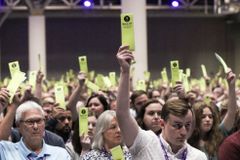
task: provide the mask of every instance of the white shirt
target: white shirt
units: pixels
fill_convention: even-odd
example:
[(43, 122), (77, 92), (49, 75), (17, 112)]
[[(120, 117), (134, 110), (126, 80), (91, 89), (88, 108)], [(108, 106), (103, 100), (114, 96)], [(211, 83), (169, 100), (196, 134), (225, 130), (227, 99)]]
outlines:
[(164, 147), (167, 154), (169, 160), (180, 160), (182, 159), (182, 155), (185, 149), (187, 148), (186, 160), (207, 160), (205, 153), (191, 146), (186, 142), (183, 148), (179, 150), (176, 154), (172, 152), (172, 150), (169, 144), (163, 139), (162, 135), (160, 135), (160, 139), (155, 135), (152, 131), (145, 131), (139, 128), (139, 131), (137, 136), (133, 144), (130, 148), (130, 151), (132, 155), (133, 159), (140, 160), (167, 160), (165, 157), (165, 153), (161, 146), (160, 140), (162, 141)]

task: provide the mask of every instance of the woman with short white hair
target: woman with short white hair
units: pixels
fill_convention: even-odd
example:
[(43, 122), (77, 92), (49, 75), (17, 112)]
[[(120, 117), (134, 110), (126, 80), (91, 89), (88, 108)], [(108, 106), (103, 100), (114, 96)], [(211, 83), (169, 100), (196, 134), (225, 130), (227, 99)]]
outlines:
[(103, 160), (109, 160), (113, 159), (112, 155), (110, 150), (115, 147), (119, 145), (120, 145), (123, 151), (125, 160), (131, 160), (132, 158), (126, 146), (124, 146), (122, 139), (121, 132), (116, 118), (116, 114), (115, 111), (110, 110), (106, 110), (108, 111), (103, 112), (99, 117), (96, 124), (96, 131), (93, 142), (91, 151), (83, 155), (82, 160), (89, 160), (98, 159), (96, 158)]

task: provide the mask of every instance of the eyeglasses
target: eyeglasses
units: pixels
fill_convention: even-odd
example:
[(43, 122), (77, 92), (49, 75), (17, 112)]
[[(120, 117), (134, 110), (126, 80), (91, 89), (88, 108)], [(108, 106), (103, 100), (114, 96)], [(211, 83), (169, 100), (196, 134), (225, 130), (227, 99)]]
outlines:
[(69, 122), (70, 121), (72, 120), (72, 117), (70, 116), (60, 116), (62, 117), (58, 117), (57, 119), (62, 122), (65, 121), (66, 118)]
[(20, 120), (20, 122), (22, 122), (26, 125), (30, 127), (34, 126), (35, 122), (37, 125), (43, 125), (45, 121), (45, 119), (44, 118), (40, 118), (38, 119), (31, 119), (27, 120), (23, 121), (25, 120)]

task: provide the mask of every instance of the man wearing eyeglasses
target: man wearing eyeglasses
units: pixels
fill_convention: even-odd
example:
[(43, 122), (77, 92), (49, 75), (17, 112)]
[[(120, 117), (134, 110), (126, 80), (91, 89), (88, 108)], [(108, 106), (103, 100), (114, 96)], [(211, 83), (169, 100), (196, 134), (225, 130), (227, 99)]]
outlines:
[(66, 150), (60, 147), (53, 146), (46, 144), (43, 138), (45, 127), (44, 110), (43, 112), (42, 107), (35, 102), (31, 101), (26, 101), (17, 108), (15, 116), (16, 124), (22, 136), (21, 140), (17, 143), (13, 143), (8, 141), (0, 141), (0, 159), (3, 160), (17, 159), (18, 160), (31, 160), (35, 159), (48, 160), (69, 160), (71, 159), (69, 155)]
[(130, 69), (131, 61), (134, 60), (134, 54), (130, 51), (128, 46), (121, 46), (118, 51), (117, 56), (118, 61), (121, 68), (120, 79), (118, 90), (117, 103), (117, 109), (116, 113), (119, 125), (122, 132), (123, 137), (124, 141), (129, 148), (132, 155), (133, 159), (142, 160), (207, 160), (206, 155), (201, 151), (189, 145), (186, 141), (190, 135), (192, 131), (193, 123), (193, 113), (190, 106), (185, 100), (179, 99), (175, 99), (166, 102), (163, 106), (161, 114), (161, 121), (160, 123), (162, 130), (160, 137), (156, 136), (152, 131), (145, 131), (140, 128), (130, 114), (129, 109), (129, 89)]

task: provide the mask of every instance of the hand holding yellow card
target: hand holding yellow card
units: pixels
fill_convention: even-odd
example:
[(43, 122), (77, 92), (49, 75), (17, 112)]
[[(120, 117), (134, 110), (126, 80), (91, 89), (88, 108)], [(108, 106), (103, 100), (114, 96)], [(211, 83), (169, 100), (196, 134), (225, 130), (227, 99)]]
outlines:
[(127, 13), (122, 13), (121, 16), (121, 33), (122, 41), (122, 45), (127, 45), (129, 46), (129, 50), (134, 51), (135, 49), (135, 44), (134, 31), (134, 27), (133, 14)]
[(19, 63), (18, 61), (16, 61), (8, 63), (10, 72), (11, 78), (13, 78), (13, 76), (16, 72), (20, 72), (20, 68)]
[(87, 74), (88, 73), (88, 69), (87, 58), (86, 56), (79, 56), (81, 57), (77, 57), (79, 58), (79, 62), (80, 70), (81, 71)]
[(174, 61), (172, 61), (170, 62), (171, 66), (171, 74), (173, 86), (175, 86), (176, 82), (176, 81), (180, 81), (179, 65), (179, 62), (176, 60)]
[(125, 160), (123, 151), (120, 145), (119, 145), (115, 147), (111, 149), (110, 149), (113, 159), (114, 160)]
[(65, 111), (66, 109), (65, 98), (64, 93), (64, 89), (63, 85), (57, 84), (56, 86), (55, 84), (54, 91), (55, 91), (55, 95), (56, 103), (58, 103), (60, 107), (64, 109)]
[(79, 114), (79, 133), (80, 135), (78, 136), (87, 135), (88, 133), (88, 108), (84, 107), (80, 107)]
[(22, 82), (26, 79), (25, 74), (24, 72), (20, 72), (21, 71), (14, 73), (14, 74), (7, 87), (7, 88), (9, 91), (10, 96), (9, 101), (9, 103), (12, 103), (13, 98), (17, 90)]
[(228, 71), (228, 67), (224, 60), (223, 60), (221, 56), (219, 56), (216, 52), (215, 55), (216, 57), (223, 67), (225, 73), (229, 72)]

